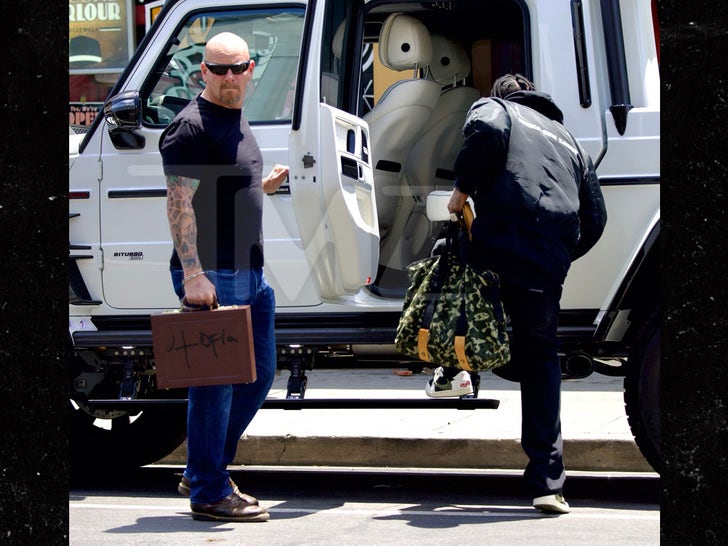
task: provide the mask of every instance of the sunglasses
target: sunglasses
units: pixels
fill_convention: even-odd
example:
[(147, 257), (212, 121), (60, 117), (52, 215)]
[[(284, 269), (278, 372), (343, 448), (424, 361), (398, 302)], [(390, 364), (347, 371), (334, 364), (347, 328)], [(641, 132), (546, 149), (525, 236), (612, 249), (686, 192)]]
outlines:
[(243, 73), (247, 71), (250, 65), (250, 61), (245, 61), (240, 63), (232, 64), (215, 64), (204, 61), (204, 63), (210, 71), (214, 74), (219, 76), (223, 76), (227, 74), (228, 70), (231, 70), (234, 75), (238, 75)]

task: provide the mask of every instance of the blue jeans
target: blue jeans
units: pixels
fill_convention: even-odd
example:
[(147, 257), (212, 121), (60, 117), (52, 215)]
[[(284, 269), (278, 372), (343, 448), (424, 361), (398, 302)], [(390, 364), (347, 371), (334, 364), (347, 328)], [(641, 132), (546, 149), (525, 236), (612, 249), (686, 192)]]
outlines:
[[(188, 404), (187, 437), (188, 460), (185, 475), (191, 482), (191, 503), (211, 503), (219, 500), (232, 493), (227, 466), (233, 462), (240, 437), (263, 403), (272, 385), (276, 369), (276, 352), (274, 328), (275, 298), (273, 290), (266, 282), (261, 269), (240, 271), (226, 270), (208, 271), (206, 275), (215, 286), (219, 305), (250, 305), (252, 320), (257, 379), (254, 383), (195, 387), (188, 388)], [(180, 299), (185, 295), (182, 285), (183, 271), (172, 269), (171, 274), (175, 291)]]
[(561, 374), (558, 346), (557, 329), (560, 306), (561, 287), (548, 290), (530, 289), (501, 281), (501, 295), (505, 310), (511, 321), (511, 333), (510, 338), (511, 360), (507, 365), (516, 379), (520, 381), (522, 418), (521, 445), (529, 459), (524, 475), (527, 488), (533, 497), (562, 492), (565, 480), (560, 414), (560, 396)]

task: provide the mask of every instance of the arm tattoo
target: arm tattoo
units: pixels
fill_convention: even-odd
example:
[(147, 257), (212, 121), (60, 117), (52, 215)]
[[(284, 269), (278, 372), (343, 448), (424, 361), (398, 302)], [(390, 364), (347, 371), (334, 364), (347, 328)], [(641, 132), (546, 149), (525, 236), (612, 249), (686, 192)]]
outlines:
[(197, 230), (196, 219), (192, 204), (192, 199), (199, 185), (200, 180), (179, 176), (172, 175), (167, 177), (167, 214), (174, 245), (185, 271), (202, 268), (197, 251)]

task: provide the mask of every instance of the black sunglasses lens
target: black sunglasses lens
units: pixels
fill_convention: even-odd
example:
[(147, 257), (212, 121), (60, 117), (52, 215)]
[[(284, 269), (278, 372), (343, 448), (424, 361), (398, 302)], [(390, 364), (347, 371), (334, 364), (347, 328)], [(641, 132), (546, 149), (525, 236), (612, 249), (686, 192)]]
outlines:
[(247, 62), (238, 63), (240, 64), (231, 65), (231, 67), (233, 74), (239, 74), (243, 73), (248, 70), (249, 65), (249, 61), (245, 61)]
[(226, 75), (228, 70), (231, 70), (233, 74), (238, 75), (243, 73), (248, 70), (250, 62), (246, 60), (245, 62), (234, 64), (213, 64), (205, 62), (208, 69), (214, 74), (220, 76)]

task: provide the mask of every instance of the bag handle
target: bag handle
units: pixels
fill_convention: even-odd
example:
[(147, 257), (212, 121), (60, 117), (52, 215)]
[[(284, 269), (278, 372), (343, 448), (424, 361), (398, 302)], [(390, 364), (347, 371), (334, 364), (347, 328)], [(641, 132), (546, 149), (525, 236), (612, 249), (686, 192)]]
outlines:
[(443, 255), (448, 256), (454, 253), (458, 238), (463, 227), (462, 220), (459, 214), (452, 213), (446, 228), (445, 239), (445, 251)]
[(218, 309), (219, 305), (216, 294), (214, 294), (212, 305), (198, 304), (192, 304), (187, 302), (185, 297), (182, 298), (181, 302), (181, 312), (192, 312), (208, 310), (213, 310)]
[(469, 240), (472, 240), (472, 235), (471, 230), (474, 219), (474, 213), (468, 201), (466, 201), (461, 212), (457, 213), (450, 213), (450, 222), (459, 222), (465, 229), (468, 235)]
[(472, 240), (472, 235), (471, 230), (474, 219), (474, 213), (468, 201), (466, 201), (463, 207), (462, 214), (463, 221), (469, 240)]
[(450, 215), (450, 220), (447, 224), (445, 230), (445, 244), (443, 253), (440, 256), (438, 271), (439, 281), (439, 286), (443, 285), (448, 275), (452, 265), (461, 261), (458, 249), (459, 241), (461, 235), (464, 228), (462, 220), (459, 214), (454, 213)]

